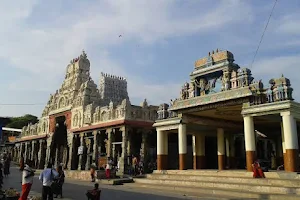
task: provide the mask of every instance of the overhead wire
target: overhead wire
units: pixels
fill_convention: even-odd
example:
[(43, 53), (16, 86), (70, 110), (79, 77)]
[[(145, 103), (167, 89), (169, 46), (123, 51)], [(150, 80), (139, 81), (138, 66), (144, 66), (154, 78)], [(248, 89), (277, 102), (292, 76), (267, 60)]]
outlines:
[(265, 27), (262, 35), (257, 48), (253, 58), (252, 62), (250, 66), (251, 69), (254, 63), (258, 52), (261, 44), (263, 40), (265, 33), (268, 27), (269, 23), (274, 11), (276, 5), (278, 0), (275, 0), (274, 4), (268, 19), (267, 23)]

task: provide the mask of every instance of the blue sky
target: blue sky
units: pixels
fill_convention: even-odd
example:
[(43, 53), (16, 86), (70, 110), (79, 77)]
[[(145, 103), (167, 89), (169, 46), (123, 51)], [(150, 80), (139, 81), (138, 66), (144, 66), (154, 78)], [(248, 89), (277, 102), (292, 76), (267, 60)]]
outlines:
[[(150, 104), (158, 104), (179, 96), (180, 85), (189, 80), (189, 74), (193, 69), (194, 61), (207, 55), (209, 51), (219, 48), (231, 51), (235, 56), (236, 63), (243, 67), (249, 67), (261, 35), (275, 0), (217, 0), (213, 1), (205, 0), (157, 0), (153, 1), (145, 0), (87, 0), (83, 1), (59, 0), (48, 1), (36, 0), (21, 0), (17, 1), (3, 0), (0, 3), (0, 76), (1, 104), (17, 104), (21, 103), (30, 104), (41, 104), (33, 106), (10, 106), (0, 105), (0, 116), (16, 116), (28, 113), (40, 116), (43, 108), (49, 97), (62, 83), (67, 65), (71, 59), (78, 56), (83, 49), (87, 52), (91, 65), (91, 73), (94, 81), (98, 84), (101, 71), (118, 75), (125, 76), (128, 80), (128, 89), (132, 104), (138, 104), (146, 97)], [(254, 64), (251, 69), (256, 80), (262, 79), (266, 86), (270, 78), (279, 77), (282, 73), (291, 80), (296, 100), (300, 98), (299, 88), (300, 56), (300, 0), (279, 0), (271, 20), (263, 42)]]

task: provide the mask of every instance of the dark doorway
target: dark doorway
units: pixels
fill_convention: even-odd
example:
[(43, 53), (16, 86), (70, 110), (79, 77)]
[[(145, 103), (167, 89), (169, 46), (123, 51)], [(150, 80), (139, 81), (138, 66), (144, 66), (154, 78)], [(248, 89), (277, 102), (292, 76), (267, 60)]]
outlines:
[(179, 169), (179, 156), (178, 139), (178, 134), (176, 133), (170, 133), (168, 136), (168, 169)]
[(64, 167), (66, 168), (69, 158), (69, 154), (68, 156), (69, 151), (67, 143), (67, 131), (66, 120), (65, 116), (60, 116), (56, 118), (55, 117), (55, 122), (56, 126), (55, 127), (55, 131), (53, 135), (51, 147), (50, 157), (49, 161), (52, 163), (57, 165), (58, 164), (63, 163)]
[(218, 163), (217, 146), (217, 137), (207, 136), (205, 138), (205, 149), (206, 167), (209, 169), (218, 169)]

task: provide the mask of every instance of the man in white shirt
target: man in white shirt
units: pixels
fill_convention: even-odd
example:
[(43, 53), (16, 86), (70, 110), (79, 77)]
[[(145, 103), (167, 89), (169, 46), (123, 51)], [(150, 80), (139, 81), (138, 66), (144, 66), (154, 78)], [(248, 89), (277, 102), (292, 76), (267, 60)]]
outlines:
[(31, 187), (33, 183), (34, 173), (36, 171), (31, 168), (32, 164), (32, 161), (28, 160), (27, 160), (23, 170), (22, 171), (22, 194), (19, 200), (27, 200), (27, 198), (31, 189)]
[(51, 186), (53, 182), (59, 175), (55, 169), (52, 169), (52, 164), (50, 163), (48, 163), (47, 167), (40, 175), (39, 179), (43, 184), (42, 195), (42, 199), (45, 200), (53, 200), (53, 192)]

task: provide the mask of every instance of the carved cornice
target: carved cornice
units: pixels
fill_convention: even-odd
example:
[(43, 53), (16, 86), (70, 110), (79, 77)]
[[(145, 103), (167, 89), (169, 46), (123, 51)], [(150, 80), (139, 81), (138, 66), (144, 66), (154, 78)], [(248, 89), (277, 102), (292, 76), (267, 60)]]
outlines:
[(197, 124), (203, 126), (208, 126), (218, 128), (243, 128), (243, 124), (240, 122), (235, 122), (227, 120), (217, 119), (210, 118), (206, 117), (201, 117), (190, 115), (184, 115), (183, 119), (183, 123), (192, 123)]
[(167, 126), (176, 124), (180, 124), (182, 120), (182, 118), (180, 117), (176, 117), (178, 118), (169, 118), (162, 120), (155, 121), (157, 122), (153, 124), (153, 127)]
[(199, 106), (203, 106), (209, 104), (217, 103), (219, 102), (237, 99), (252, 96), (252, 93), (248, 86), (243, 88), (239, 88), (230, 90), (208, 95), (195, 97), (183, 100), (176, 100), (173, 105), (169, 110), (174, 111), (176, 111)]
[(72, 105), (69, 105), (69, 106), (62, 108), (51, 111), (50, 111), (48, 115), (53, 115), (67, 111), (70, 111), (72, 107)]
[(296, 102), (289, 100), (285, 101), (282, 101), (257, 105), (250, 106), (248, 105), (243, 106), (242, 113), (242, 115), (259, 116), (261, 116), (273, 114), (279, 114), (283, 112), (291, 112), (291, 113), (295, 118), (300, 119), (300, 104)]

